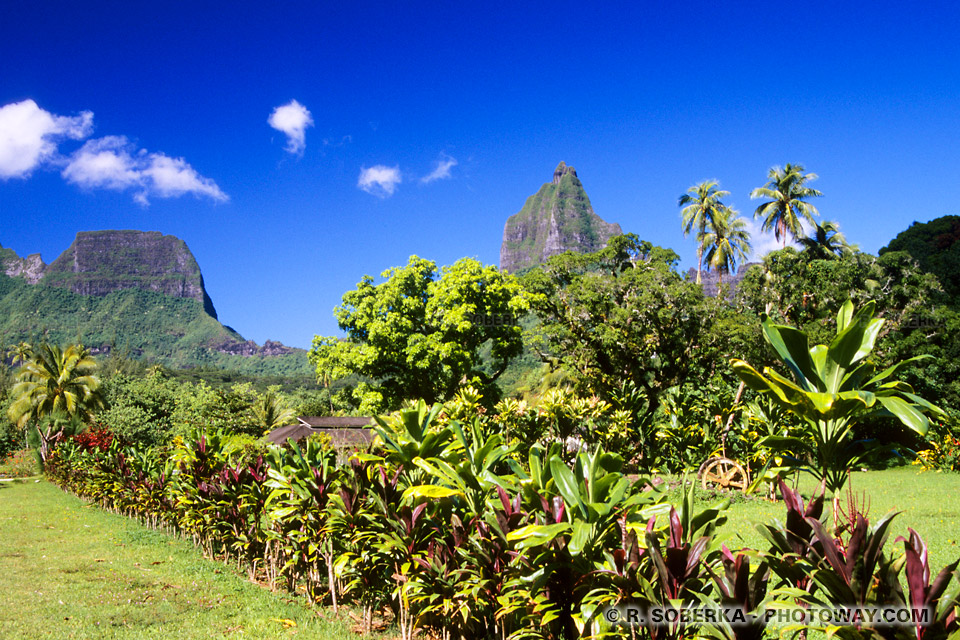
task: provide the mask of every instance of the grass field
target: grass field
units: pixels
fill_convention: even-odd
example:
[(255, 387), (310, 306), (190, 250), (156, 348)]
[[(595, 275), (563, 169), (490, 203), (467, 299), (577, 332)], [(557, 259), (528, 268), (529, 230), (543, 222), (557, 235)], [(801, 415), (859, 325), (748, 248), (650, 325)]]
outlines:
[(323, 620), (317, 613), (283, 593), (273, 593), (245, 580), (219, 563), (204, 560), (190, 543), (144, 528), (135, 521), (91, 507), (45, 481), (30, 481), (23, 483), (0, 482), (0, 636), (3, 640), (49, 638), (105, 639), (174, 638), (184, 640), (199, 638), (355, 638), (347, 622)]
[[(893, 541), (899, 536), (907, 536), (909, 527), (917, 531), (928, 545), (931, 569), (935, 572), (960, 556), (960, 474), (923, 471), (913, 465), (879, 471), (853, 472), (849, 485), (859, 497), (866, 493), (869, 519), (873, 522), (889, 511), (903, 512), (893, 521), (887, 546), (888, 552), (894, 549)], [(727, 545), (731, 548), (746, 547), (765, 550), (767, 546), (756, 530), (756, 524), (774, 519), (785, 521), (786, 509), (782, 502), (773, 502), (759, 498), (736, 495), (733, 499), (728, 521), (718, 535), (728, 537)], [(806, 500), (817, 486), (808, 474), (802, 474), (799, 487)], [(701, 495), (701, 501), (714, 504), (719, 496)], [(847, 492), (845, 488), (841, 495), (841, 507), (845, 507)], [(829, 495), (826, 510), (832, 514)], [(897, 544), (897, 553), (902, 552), (902, 544)]]

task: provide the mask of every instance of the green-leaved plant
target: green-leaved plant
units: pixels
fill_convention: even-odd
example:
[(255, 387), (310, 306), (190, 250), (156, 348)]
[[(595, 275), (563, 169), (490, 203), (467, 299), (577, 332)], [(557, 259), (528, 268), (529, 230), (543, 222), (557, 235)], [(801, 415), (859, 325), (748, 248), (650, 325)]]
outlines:
[(871, 356), (884, 321), (874, 317), (875, 303), (870, 301), (855, 313), (852, 302), (848, 300), (837, 314), (837, 335), (829, 345), (809, 346), (806, 334), (795, 328), (776, 324), (766, 317), (762, 323), (764, 337), (791, 372), (793, 381), (766, 366), (761, 373), (743, 360), (734, 359), (731, 364), (737, 375), (751, 388), (766, 395), (802, 420), (803, 432), (801, 437), (768, 436), (759, 444), (808, 453), (814, 464), (807, 469), (836, 494), (846, 482), (850, 465), (857, 461), (850, 451), (849, 434), (856, 423), (871, 417), (892, 416), (912, 430), (924, 436), (930, 423), (925, 413), (944, 413), (939, 408), (915, 394), (912, 386), (894, 377), (906, 366), (930, 356), (919, 356), (899, 362), (878, 373)]

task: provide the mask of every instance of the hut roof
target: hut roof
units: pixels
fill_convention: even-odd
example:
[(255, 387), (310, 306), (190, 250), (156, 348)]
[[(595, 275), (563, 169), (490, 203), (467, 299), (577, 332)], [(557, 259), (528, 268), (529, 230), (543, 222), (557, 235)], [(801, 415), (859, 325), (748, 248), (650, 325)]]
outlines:
[(334, 448), (364, 448), (373, 441), (374, 433), (370, 428), (363, 428), (370, 424), (371, 418), (307, 417), (318, 422), (321, 426), (309, 426), (302, 417), (298, 424), (288, 425), (274, 430), (267, 435), (268, 440), (276, 444), (283, 444), (290, 440), (299, 441), (316, 434), (325, 434), (330, 437)]
[(289, 440), (298, 441), (302, 440), (320, 431), (318, 431), (302, 424), (294, 424), (278, 428), (270, 432), (267, 436), (268, 440), (275, 444), (284, 444)]
[(349, 428), (366, 427), (372, 425), (374, 421), (371, 417), (324, 416), (299, 416), (298, 419), (301, 425), (317, 428)]

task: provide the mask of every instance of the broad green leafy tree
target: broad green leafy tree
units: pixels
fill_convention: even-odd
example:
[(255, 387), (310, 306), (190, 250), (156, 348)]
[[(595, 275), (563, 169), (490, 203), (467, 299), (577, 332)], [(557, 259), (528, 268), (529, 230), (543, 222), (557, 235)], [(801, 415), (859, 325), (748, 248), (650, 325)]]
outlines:
[[(472, 259), (461, 259), (451, 266), (438, 269), (434, 262), (412, 256), (406, 266), (387, 270), (382, 275), (384, 282), (376, 285), (372, 277), (366, 275), (354, 290), (343, 295), (343, 303), (333, 311), (346, 339), (316, 336), (309, 356), (320, 378), (338, 379), (355, 373), (367, 380), (356, 387), (361, 399), (360, 413), (374, 413), (397, 408), (404, 399), (423, 399), (430, 403), (447, 400), (466, 382), (484, 388), (492, 400), (496, 397), (494, 383), (510, 361), (522, 352), (522, 332), (516, 318), (529, 308), (521, 287), (514, 277)], [(489, 343), (491, 370), (483, 368), (481, 348)]]
[(697, 274), (696, 283), (701, 284), (701, 270), (706, 243), (705, 236), (708, 230), (713, 228), (715, 220), (726, 208), (721, 199), (730, 195), (728, 191), (720, 190), (718, 181), (713, 180), (706, 180), (689, 188), (678, 200), (679, 206), (683, 207), (681, 211), (682, 228), (685, 236), (694, 233), (698, 243), (698, 251)]
[(715, 372), (715, 364), (757, 338), (752, 336), (751, 321), (715, 299), (705, 297), (700, 286), (684, 280), (674, 269), (678, 255), (629, 234), (612, 238), (605, 249), (591, 254), (567, 253), (553, 258), (524, 276), (524, 285), (531, 294), (531, 305), (541, 322), (535, 340), (544, 358), (556, 360), (570, 371), (581, 389), (619, 406), (625, 384), (642, 394), (645, 404), (634, 412), (641, 422), (658, 410), (663, 392), (690, 379), (708, 380)]
[(769, 170), (767, 183), (762, 187), (754, 189), (750, 194), (752, 199), (767, 199), (755, 209), (754, 218), (763, 218), (762, 231), (773, 231), (777, 240), (781, 240), (785, 248), (788, 234), (795, 239), (803, 236), (802, 221), (815, 225), (814, 216), (819, 215), (816, 207), (807, 201), (809, 198), (823, 196), (821, 192), (806, 185), (817, 178), (816, 174), (804, 172), (804, 166), (787, 163), (784, 167), (774, 167)]
[(876, 302), (878, 314), (886, 320), (880, 337), (905, 330), (914, 318), (928, 313), (940, 295), (940, 288), (934, 276), (925, 272), (904, 252), (892, 252), (879, 258), (859, 251), (846, 252), (829, 259), (816, 259), (812, 253), (789, 247), (764, 256), (763, 263), (750, 269), (737, 287), (737, 304), (757, 315), (766, 313), (776, 322), (790, 324), (806, 333), (815, 341), (829, 341), (835, 328), (834, 319), (841, 306), (850, 298), (857, 307), (871, 300)]
[(783, 408), (800, 418), (804, 426), (804, 437), (767, 436), (760, 444), (808, 453), (812, 463), (808, 469), (836, 494), (845, 485), (851, 465), (858, 459), (849, 442), (852, 429), (859, 422), (875, 417), (892, 417), (922, 436), (929, 428), (928, 413), (943, 415), (942, 410), (915, 394), (911, 385), (895, 378), (903, 368), (927, 356), (921, 356), (900, 362), (879, 371), (871, 356), (885, 320), (874, 317), (876, 304), (871, 301), (855, 313), (852, 302), (846, 301), (836, 318), (837, 333), (829, 345), (821, 344), (810, 348), (806, 334), (794, 328), (775, 324), (767, 318), (763, 323), (764, 336), (792, 375), (792, 381), (769, 366), (762, 373), (741, 359), (732, 359), (732, 366), (737, 375), (752, 389), (766, 395)]
[(889, 252), (905, 252), (918, 262), (921, 268), (937, 276), (947, 295), (951, 297), (953, 306), (960, 306), (960, 215), (947, 215), (922, 223), (916, 222), (900, 233), (884, 247), (878, 251), (881, 256)]
[[(25, 429), (32, 421), (35, 427), (45, 417), (55, 414), (71, 417), (78, 416), (81, 420), (88, 421), (96, 410), (102, 408), (103, 402), (99, 391), (100, 379), (96, 374), (97, 362), (82, 345), (71, 345), (64, 349), (46, 343), (32, 351), (30, 358), (22, 364), (17, 377), (18, 381), (11, 393), (14, 401), (8, 410), (8, 417), (20, 427)], [(40, 456), (45, 460), (60, 432), (55, 429), (57, 421), (50, 421), (47, 429), (40, 431)]]

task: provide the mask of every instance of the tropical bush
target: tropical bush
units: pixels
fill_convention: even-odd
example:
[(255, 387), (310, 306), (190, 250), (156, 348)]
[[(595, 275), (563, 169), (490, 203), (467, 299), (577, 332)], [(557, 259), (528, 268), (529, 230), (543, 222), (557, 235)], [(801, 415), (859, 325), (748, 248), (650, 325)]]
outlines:
[(895, 378), (901, 369), (928, 356), (918, 356), (879, 370), (871, 356), (885, 320), (874, 318), (875, 304), (871, 301), (855, 313), (852, 302), (847, 300), (836, 317), (837, 334), (830, 344), (810, 347), (805, 333), (789, 326), (775, 324), (769, 318), (763, 321), (764, 336), (792, 375), (793, 381), (769, 366), (761, 373), (739, 358), (732, 361), (733, 369), (749, 387), (765, 395), (801, 420), (803, 430), (800, 436), (768, 436), (763, 440), (768, 445), (802, 452), (805, 458), (796, 462), (825, 483), (836, 494), (845, 484), (850, 467), (863, 457), (865, 451), (856, 448), (850, 440), (851, 431), (858, 422), (877, 417), (892, 417), (920, 435), (926, 434), (929, 424), (927, 413), (944, 416), (944, 411), (917, 395), (909, 384)]
[[(648, 624), (641, 628), (619, 627), (603, 614), (613, 606), (663, 607), (736, 605), (754, 613), (780, 602), (804, 607), (830, 603), (933, 607), (937, 623), (922, 628), (893, 631), (895, 637), (942, 638), (956, 631), (956, 562), (930, 582), (924, 542), (910, 531), (899, 556), (886, 544), (893, 516), (882, 517), (873, 528), (853, 502), (831, 525), (824, 517), (822, 491), (807, 504), (781, 482), (780, 489), (788, 509), (786, 522), (761, 526), (770, 549), (730, 551), (716, 535), (729, 503), (699, 507), (691, 485), (674, 505), (646, 477), (625, 477), (622, 458), (590, 445), (569, 452), (556, 435), (528, 445), (503, 437), (503, 424), (471, 409), (478, 398), (462, 393), (455, 403), (430, 407), (421, 402), (378, 420), (376, 446), (342, 464), (323, 442), (307, 441), (303, 447), (265, 446), (248, 437), (216, 430), (197, 431), (165, 448), (129, 447), (100, 430), (75, 436), (58, 445), (46, 466), (49, 477), (65, 489), (112, 510), (192, 539), (205, 555), (226, 561), (257, 580), (303, 593), (314, 603), (359, 607), (365, 631), (371, 630), (376, 612), (391, 611), (402, 639), (421, 631), (444, 638), (678, 638), (682, 637), (759, 638), (765, 630), (756, 618), (747, 627)], [(864, 636), (877, 631), (862, 627), (855, 633)], [(907, 588), (899, 586), (905, 569)]]
[(22, 478), (36, 475), (39, 471), (40, 467), (34, 451), (30, 449), (25, 449), (6, 453), (0, 460), (0, 478)]

